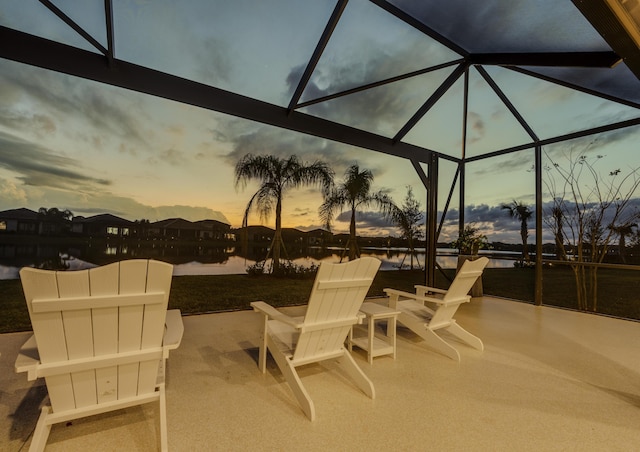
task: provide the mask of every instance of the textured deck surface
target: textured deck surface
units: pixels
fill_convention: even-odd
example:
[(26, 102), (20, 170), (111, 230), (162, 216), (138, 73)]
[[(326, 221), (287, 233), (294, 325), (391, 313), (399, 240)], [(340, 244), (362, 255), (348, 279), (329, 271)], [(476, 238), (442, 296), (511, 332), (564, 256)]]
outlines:
[[(370, 366), (363, 351), (354, 348), (355, 359), (376, 386), (376, 400), (368, 399), (340, 372), (323, 372), (323, 368), (333, 368), (333, 363), (304, 366), (299, 373), (315, 404), (317, 420), (311, 423), (303, 414), (271, 357), (265, 376), (256, 367), (260, 316), (250, 311), (184, 317), (185, 332), (181, 347), (170, 355), (167, 372), (168, 441), (172, 451), (249, 450), (401, 450), (552, 451), (630, 451), (640, 443), (640, 323), (578, 313), (484, 297), (462, 306), (456, 317), (462, 326), (485, 341), (484, 353), (456, 343), (462, 359), (459, 364), (427, 348), (413, 333), (399, 326), (397, 360), (387, 356), (376, 358)], [(54, 426), (48, 441), (47, 451), (158, 450), (156, 407), (149, 405)], [(46, 393), (42, 381), (27, 382), (26, 375), (12, 372), (17, 349), (28, 338), (28, 333), (0, 334), (0, 451), (25, 450), (39, 413), (39, 406)], [(291, 313), (300, 312), (300, 308), (288, 308)]]

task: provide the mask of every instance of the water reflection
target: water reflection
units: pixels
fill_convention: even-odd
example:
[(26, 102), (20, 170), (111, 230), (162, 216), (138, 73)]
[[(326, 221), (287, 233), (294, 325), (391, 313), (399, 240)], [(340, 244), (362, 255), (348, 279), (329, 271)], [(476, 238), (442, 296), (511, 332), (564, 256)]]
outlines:
[[(243, 256), (231, 243), (216, 246), (201, 244), (184, 245), (173, 242), (140, 241), (132, 242), (119, 242), (91, 241), (83, 243), (59, 241), (54, 242), (22, 243), (0, 243), (0, 279), (17, 279), (19, 268), (26, 266), (46, 269), (65, 270), (85, 269), (131, 258), (152, 258), (174, 264), (174, 275), (194, 275), (245, 274), (247, 267), (253, 265), (267, 254), (267, 248), (257, 246), (250, 249)], [(307, 267), (324, 261), (339, 262), (344, 254), (341, 248), (333, 247), (292, 247), (286, 256), (295, 264)], [(398, 248), (362, 248), (362, 255), (378, 257), (382, 262), (381, 270), (394, 270), (400, 267), (408, 268), (411, 261), (406, 249)], [(438, 249), (438, 264), (443, 268), (456, 268), (457, 257), (452, 249)], [(414, 259), (414, 268), (422, 268), (425, 262), (425, 249), (419, 249)], [(513, 262), (500, 259), (491, 259), (489, 267), (511, 267)]]

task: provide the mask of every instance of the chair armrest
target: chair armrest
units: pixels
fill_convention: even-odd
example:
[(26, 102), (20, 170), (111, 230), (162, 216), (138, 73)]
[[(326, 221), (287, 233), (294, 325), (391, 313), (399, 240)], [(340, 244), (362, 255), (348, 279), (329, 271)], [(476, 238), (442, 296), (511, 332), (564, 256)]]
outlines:
[(39, 354), (34, 334), (32, 335), (21, 347), (15, 362), (15, 371), (18, 373), (27, 372), (28, 382), (37, 379), (37, 369), (40, 364)]
[[(422, 303), (426, 302), (435, 303), (441, 305), (445, 305), (450, 304), (450, 302), (446, 302), (441, 299), (425, 296), (421, 296), (416, 294), (398, 290), (386, 288), (382, 290), (390, 297), (390, 301), (398, 301), (399, 296), (404, 298), (422, 302)], [(394, 310), (396, 307), (390, 303), (390, 308), (391, 306)]]
[(269, 318), (280, 321), (293, 327), (297, 329), (301, 328), (303, 325), (303, 323), (299, 321), (299, 317), (295, 318), (284, 314), (268, 304), (264, 302), (260, 301), (252, 302), (250, 304), (254, 311), (259, 312)]
[(447, 290), (432, 287), (423, 285), (416, 285), (413, 287), (417, 290), (421, 290), (425, 292), (423, 293), (431, 293), (446, 294)]
[(184, 331), (184, 327), (180, 309), (174, 309), (172, 310), (168, 310), (166, 314), (165, 325), (165, 331), (163, 339), (163, 346), (165, 349), (172, 350), (178, 348), (181, 342)]

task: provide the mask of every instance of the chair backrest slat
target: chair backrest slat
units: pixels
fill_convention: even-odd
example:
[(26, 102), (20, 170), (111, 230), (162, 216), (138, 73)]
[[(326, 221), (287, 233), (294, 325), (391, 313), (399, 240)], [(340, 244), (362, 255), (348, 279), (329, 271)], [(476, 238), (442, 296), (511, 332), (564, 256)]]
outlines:
[(36, 313), (58, 311), (67, 311), (93, 309), (93, 310), (114, 307), (119, 307), (131, 305), (138, 305), (142, 304), (147, 305), (164, 303), (164, 292), (152, 292), (150, 293), (119, 295), (98, 296), (88, 295), (70, 296), (70, 298), (62, 298), (36, 299), (32, 301), (33, 312)]
[[(91, 314), (91, 308), (83, 309), (67, 310), (61, 309), (67, 348), (68, 360), (94, 357), (93, 340), (93, 334)], [(88, 269), (83, 271), (63, 272), (57, 273), (58, 291), (61, 300), (90, 296)], [(86, 370), (71, 373), (76, 407), (85, 407), (97, 403), (96, 393), (95, 370)]]
[[(118, 353), (118, 338), (119, 310), (117, 306), (93, 309), (94, 349), (97, 356)], [(119, 284), (120, 264), (112, 264), (92, 269), (89, 274), (91, 294), (100, 297), (117, 296), (119, 292)], [(96, 390), (98, 403), (114, 402), (118, 397), (117, 387), (118, 383), (118, 366), (109, 367), (96, 369)]]
[[(146, 284), (146, 292), (162, 292), (166, 295), (162, 304), (150, 304), (145, 307), (143, 333), (141, 339), (141, 348), (161, 347), (165, 326), (165, 320), (170, 289), (173, 267), (168, 267), (157, 261), (149, 261)], [(155, 391), (155, 385), (158, 375), (158, 367), (159, 361), (144, 361), (140, 363), (138, 393), (149, 393)]]

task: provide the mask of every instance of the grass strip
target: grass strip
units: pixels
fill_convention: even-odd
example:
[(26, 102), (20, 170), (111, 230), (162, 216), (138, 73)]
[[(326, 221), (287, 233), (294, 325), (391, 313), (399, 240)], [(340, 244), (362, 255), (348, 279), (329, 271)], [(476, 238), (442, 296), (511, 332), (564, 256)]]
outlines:
[[(250, 302), (261, 300), (275, 306), (301, 305), (307, 302), (314, 278), (299, 279), (295, 278), (277, 278), (269, 276), (252, 277), (245, 275), (173, 276), (169, 307), (180, 309), (183, 314), (191, 314), (250, 309)], [(637, 272), (613, 269), (600, 269), (598, 273), (598, 313), (640, 321), (640, 279)], [(535, 284), (535, 271), (529, 268), (508, 268), (504, 269), (485, 269), (483, 276), (483, 289), (485, 294), (509, 298), (530, 303), (534, 302)], [(0, 280), (0, 304), (2, 308), (0, 319), (0, 333), (32, 330), (20, 280)], [(543, 275), (544, 287), (543, 300), (546, 305), (575, 309), (577, 305), (575, 298), (575, 282), (571, 269), (558, 267), (544, 270)], [(368, 297), (380, 297), (384, 295), (383, 289), (389, 287), (412, 292), (414, 284), (423, 284), (425, 279), (424, 272), (419, 270), (391, 271), (379, 271), (368, 293)], [(436, 272), (436, 287), (446, 288), (450, 283), (443, 274)], [(454, 274), (453, 270), (446, 270), (446, 274), (451, 279)]]

